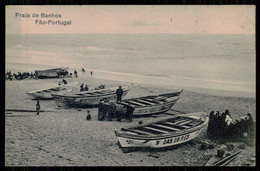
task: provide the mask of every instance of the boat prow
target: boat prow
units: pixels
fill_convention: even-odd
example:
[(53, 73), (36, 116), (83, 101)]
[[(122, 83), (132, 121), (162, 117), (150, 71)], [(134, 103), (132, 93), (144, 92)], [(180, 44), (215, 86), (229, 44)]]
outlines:
[(41, 89), (28, 92), (27, 93), (28, 96), (33, 100), (41, 100), (46, 99), (44, 100), (51, 99), (52, 99), (51, 93), (54, 92), (71, 92), (74, 87), (79, 83), (77, 82), (71, 82), (73, 83), (63, 84), (64, 85), (49, 88)]

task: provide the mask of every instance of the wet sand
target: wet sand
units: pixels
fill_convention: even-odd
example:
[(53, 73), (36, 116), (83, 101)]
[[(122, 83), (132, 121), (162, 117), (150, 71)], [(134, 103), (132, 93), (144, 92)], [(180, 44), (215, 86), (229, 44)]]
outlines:
[[(206, 140), (205, 131), (200, 134), (200, 136), (191, 142), (165, 149), (142, 149), (129, 153), (123, 153), (118, 145), (114, 130), (133, 124), (125, 121), (120, 122), (98, 121), (97, 114), (97, 108), (85, 109), (79, 111), (75, 109), (59, 109), (53, 100), (40, 101), (41, 109), (49, 112), (42, 112), (38, 117), (36, 113), (20, 112), (6, 112), (5, 139), (5, 165), (8, 166), (203, 166), (212, 155), (216, 154), (216, 149), (200, 150), (200, 141)], [(239, 119), (239, 117), (251, 113), (255, 122), (256, 112), (256, 100), (253, 98), (228, 96), (212, 95), (205, 93), (201, 93), (184, 90), (182, 96), (172, 109), (188, 113), (204, 111), (208, 113), (213, 110), (222, 112), (228, 108), (233, 119)], [(6, 109), (18, 109), (35, 110), (36, 101), (31, 100), (27, 95), (26, 92), (57, 84), (60, 79), (51, 79), (47, 80), (36, 80), (6, 81), (6, 90), (5, 105)], [(138, 84), (134, 85), (125, 98), (139, 97), (141, 96), (171, 92), (179, 89), (174, 89)], [(108, 87), (130, 84), (126, 83), (92, 78), (69, 78), (68, 82), (78, 81), (87, 83), (90, 87), (96, 87), (101, 84), (105, 84)], [(255, 147), (247, 146), (229, 166), (243, 166), (255, 153)], [(170, 115), (162, 114), (155, 117), (137, 118), (132, 120), (136, 123), (141, 120), (154, 120)], [(89, 109), (92, 117), (91, 121), (86, 121), (87, 111)]]

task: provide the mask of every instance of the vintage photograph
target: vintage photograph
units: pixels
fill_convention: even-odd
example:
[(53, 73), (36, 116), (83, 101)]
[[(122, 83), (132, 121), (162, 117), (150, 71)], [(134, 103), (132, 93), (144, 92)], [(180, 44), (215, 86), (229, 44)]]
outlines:
[(256, 165), (256, 52), (255, 19), (256, 9), (254, 5), (141, 5), (54, 5), (7, 5), (5, 23), (5, 135), (5, 166), (243, 166), (252, 167)]

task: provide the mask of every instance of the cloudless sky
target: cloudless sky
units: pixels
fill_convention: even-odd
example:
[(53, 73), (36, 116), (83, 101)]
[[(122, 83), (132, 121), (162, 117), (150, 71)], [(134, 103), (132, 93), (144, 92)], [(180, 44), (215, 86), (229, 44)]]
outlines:
[[(133, 6), (112, 5), (108, 6), (100, 5), (93, 5), (89, 6), (6, 6), (6, 33), (15, 34), (93, 34), (91, 33), (100, 34), (98, 33), (107, 34), (255, 34), (255, 6), (251, 5), (234, 5), (210, 6), (206, 5), (202, 6), (183, 6), (165, 5)], [(35, 24), (35, 20), (71, 21), (71, 25), (64, 26), (60, 25), (41, 25)], [(61, 18), (32, 18), (33, 13), (42, 14), (40, 13), (51, 14), (61, 14)], [(16, 13), (23, 14), (29, 14), (31, 18), (16, 17)]]

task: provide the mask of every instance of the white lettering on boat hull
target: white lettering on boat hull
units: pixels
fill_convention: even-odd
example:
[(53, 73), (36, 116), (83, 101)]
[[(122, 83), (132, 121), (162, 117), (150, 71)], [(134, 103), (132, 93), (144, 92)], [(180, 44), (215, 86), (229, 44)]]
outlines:
[(122, 147), (145, 147), (158, 148), (172, 146), (186, 142), (191, 140), (197, 137), (201, 131), (201, 129), (196, 131), (195, 131), (191, 133), (182, 135), (181, 136), (177, 136), (169, 138), (153, 140), (142, 140), (126, 138), (122, 137), (118, 137), (120, 143)]

